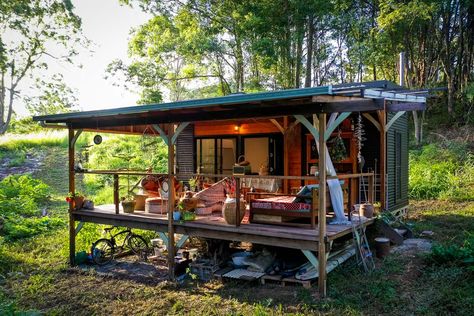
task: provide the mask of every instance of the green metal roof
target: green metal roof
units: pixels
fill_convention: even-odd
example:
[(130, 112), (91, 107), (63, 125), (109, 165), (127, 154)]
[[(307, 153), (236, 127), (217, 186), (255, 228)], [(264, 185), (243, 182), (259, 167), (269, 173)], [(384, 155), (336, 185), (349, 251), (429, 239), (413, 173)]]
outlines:
[(70, 120), (85, 118), (89, 118), (130, 114), (136, 114), (149, 112), (175, 110), (182, 109), (203, 108), (212, 106), (223, 105), (242, 104), (263, 101), (280, 100), (304, 97), (308, 97), (316, 95), (332, 95), (332, 86), (321, 86), (317, 87), (295, 89), (245, 94), (246, 93), (236, 94), (232, 94), (227, 96), (183, 101), (156, 104), (142, 105), (119, 108), (89, 111), (67, 113), (61, 114), (38, 116), (34, 116), (33, 120), (37, 121), (58, 122), (66, 122)]

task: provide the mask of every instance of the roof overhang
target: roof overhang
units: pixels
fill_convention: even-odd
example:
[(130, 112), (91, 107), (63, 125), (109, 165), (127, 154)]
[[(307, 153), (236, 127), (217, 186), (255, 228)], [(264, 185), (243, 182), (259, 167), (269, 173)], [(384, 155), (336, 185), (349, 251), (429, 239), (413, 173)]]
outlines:
[[(270, 118), (293, 115), (307, 115), (319, 113), (348, 112), (369, 112), (379, 110), (407, 111), (424, 109), (426, 98), (409, 94), (405, 92), (396, 92), (402, 88), (388, 81), (337, 85), (246, 94), (242, 93), (221, 97), (156, 104), (101, 110), (77, 112), (33, 117), (34, 121), (39, 121), (46, 125), (51, 124), (61, 124), (74, 129), (92, 129), (96, 130), (108, 127), (120, 127), (140, 125), (223, 120), (258, 118)], [(397, 104), (386, 103), (392, 101)]]

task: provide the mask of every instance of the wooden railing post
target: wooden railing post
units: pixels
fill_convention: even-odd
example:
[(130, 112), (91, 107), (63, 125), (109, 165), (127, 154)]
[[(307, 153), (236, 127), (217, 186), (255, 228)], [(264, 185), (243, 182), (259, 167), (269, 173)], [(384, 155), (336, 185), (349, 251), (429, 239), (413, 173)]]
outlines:
[(116, 214), (119, 214), (119, 203), (120, 205), (119, 196), (119, 176), (118, 174), (114, 174), (113, 177), (113, 188), (114, 192), (113, 193), (114, 197), (115, 211)]
[[(69, 192), (73, 194), (75, 193), (75, 175), (74, 171), (75, 159), (75, 134), (73, 129), (69, 127), (68, 136), (68, 146), (69, 164), (68, 168), (69, 174)], [(69, 261), (71, 266), (75, 266), (75, 222), (73, 214), (74, 206), (71, 201), (69, 204)]]
[(318, 285), (320, 297), (322, 298), (326, 297), (326, 264), (327, 260), (326, 255), (326, 145), (324, 133), (326, 129), (326, 113), (321, 113), (319, 116), (319, 201), (318, 230), (319, 235), (318, 246), (319, 275), (318, 280)]
[(174, 125), (169, 123), (168, 128), (168, 188), (169, 186), (168, 193), (168, 243), (167, 247), (168, 251), (168, 262), (169, 276), (171, 280), (175, 279), (174, 269), (175, 267), (175, 253), (174, 228), (174, 224), (173, 213), (175, 205), (175, 198), (174, 175), (174, 142), (173, 144)]
[(240, 185), (240, 178), (238, 177), (234, 177), (236, 186), (235, 191), (236, 195), (235, 199), (236, 203), (235, 213), (236, 219), (236, 227), (240, 226)]
[(374, 176), (373, 174), (368, 176), (368, 202), (372, 204), (374, 203)]

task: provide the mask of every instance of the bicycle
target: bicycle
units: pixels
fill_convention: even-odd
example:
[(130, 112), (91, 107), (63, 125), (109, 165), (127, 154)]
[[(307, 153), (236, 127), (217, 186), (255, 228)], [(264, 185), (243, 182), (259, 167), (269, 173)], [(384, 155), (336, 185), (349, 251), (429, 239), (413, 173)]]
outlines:
[[(146, 258), (147, 251), (150, 249), (145, 239), (139, 235), (132, 233), (131, 229), (127, 228), (114, 234), (110, 232), (117, 227), (114, 226), (103, 229), (111, 238), (102, 238), (93, 243), (91, 249), (91, 253), (93, 262), (99, 265), (104, 265), (112, 261), (116, 253), (123, 253), (128, 248), (135, 254)], [(125, 234), (122, 244), (118, 246), (117, 237)]]

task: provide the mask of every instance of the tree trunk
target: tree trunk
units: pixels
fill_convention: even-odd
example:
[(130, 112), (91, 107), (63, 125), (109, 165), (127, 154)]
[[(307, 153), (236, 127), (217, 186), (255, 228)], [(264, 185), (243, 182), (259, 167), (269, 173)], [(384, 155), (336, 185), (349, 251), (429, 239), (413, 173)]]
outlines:
[(306, 67), (305, 82), (304, 87), (311, 87), (312, 67), (313, 46), (314, 28), (314, 26), (313, 17), (311, 13), (308, 18), (308, 25), (307, 46), (307, 52)]
[(415, 134), (415, 142), (416, 146), (419, 146), (421, 143), (421, 129), (420, 122), (417, 111), (412, 111), (414, 124)]

